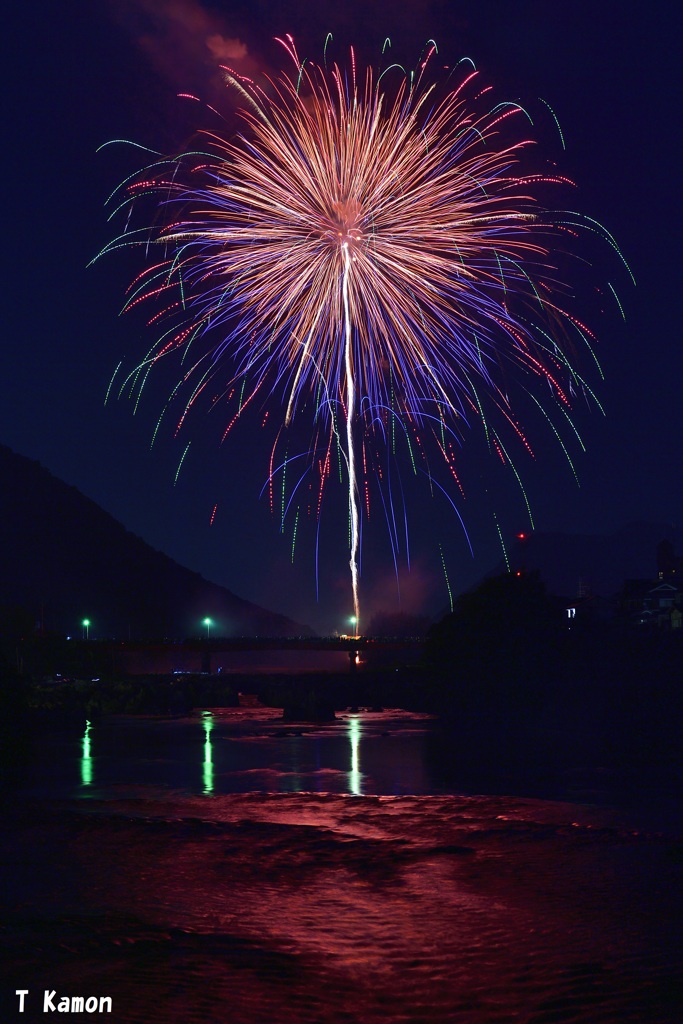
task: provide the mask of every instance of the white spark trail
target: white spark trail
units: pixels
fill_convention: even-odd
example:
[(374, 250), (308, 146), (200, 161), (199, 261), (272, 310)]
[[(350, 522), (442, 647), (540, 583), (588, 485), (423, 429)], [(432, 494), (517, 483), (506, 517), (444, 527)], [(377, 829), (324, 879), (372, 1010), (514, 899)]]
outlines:
[(349, 565), (351, 570), (356, 634), (360, 629), (360, 613), (358, 576), (359, 524), (358, 498), (353, 435), (353, 421), (355, 413), (355, 387), (353, 373), (351, 345), (351, 321), (348, 297), (348, 281), (351, 263), (348, 246), (345, 240), (342, 244), (344, 259), (344, 269), (342, 286), (345, 326), (345, 364), (347, 407), (346, 422), (349, 482), (349, 507), (351, 523), (351, 552)]

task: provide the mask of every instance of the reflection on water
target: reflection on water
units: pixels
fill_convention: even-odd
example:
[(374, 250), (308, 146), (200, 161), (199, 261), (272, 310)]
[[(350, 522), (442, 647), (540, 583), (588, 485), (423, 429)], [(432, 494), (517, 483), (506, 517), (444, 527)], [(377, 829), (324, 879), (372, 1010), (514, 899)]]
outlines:
[(358, 717), (349, 718), (348, 729), (348, 733), (351, 746), (351, 766), (349, 774), (349, 791), (355, 795), (361, 795), (361, 776), (359, 756), (360, 752), (360, 748), (361, 726)]
[(305, 762), (305, 752), (302, 746), (302, 738), (298, 736), (291, 736), (285, 748), (286, 758), (280, 788), (284, 791), (292, 793), (299, 793), (303, 790), (302, 779), (302, 766)]
[(82, 739), (81, 774), (81, 784), (84, 786), (91, 786), (93, 779), (93, 775), (91, 751), (91, 740), (90, 736), (91, 730), (91, 722), (87, 719), (86, 724), (85, 732)]
[(211, 798), (230, 793), (264, 792), (295, 793), (337, 793), (359, 796), (373, 793), (391, 795), (433, 793), (441, 790), (440, 781), (432, 779), (424, 749), (432, 726), (428, 716), (412, 716), (398, 710), (339, 714), (334, 722), (320, 725), (284, 723), (279, 709), (258, 708), (206, 709), (186, 718), (167, 718), (156, 716), (107, 716), (86, 724), (77, 737), (67, 733), (45, 733), (34, 747), (20, 787), (26, 794), (56, 798), (76, 796), (98, 799), (119, 796), (150, 786)]
[[(0, 872), (13, 883), (6, 887), (0, 955), (12, 988), (30, 990), (27, 1014), (2, 1018), (32, 1024), (44, 1021), (42, 991), (111, 995), (119, 1024), (349, 1024), (511, 1024), (679, 1024), (683, 1019), (680, 967), (683, 872), (678, 846), (659, 835), (624, 829), (611, 815), (581, 806), (502, 796), (371, 796), (363, 774), (365, 794), (297, 793), (179, 794), (148, 786), (123, 799), (113, 786), (106, 799), (26, 803), (0, 828)], [(224, 738), (214, 724), (211, 764), (216, 771)], [(349, 735), (360, 732), (359, 722), (344, 724), (345, 768), (349, 766)], [(193, 755), (198, 770), (203, 725), (195, 719)], [(362, 749), (372, 751), (374, 740), (364, 734)]]
[[(193, 1024), (230, 1019), (230, 1024), (394, 1024), (399, 1021), (451, 1024), (567, 1023), (598, 1024), (681, 1024), (680, 957), (683, 946), (683, 862), (680, 837), (628, 827), (611, 811), (524, 797), (445, 794), (429, 774), (423, 748), (431, 723), (396, 712), (348, 714), (325, 726), (284, 723), (277, 711), (249, 708), (205, 711), (184, 719), (122, 716), (87, 723), (83, 733), (39, 735), (0, 830), (0, 874), (12, 883), (5, 886), (0, 957), (13, 989), (111, 994), (117, 1020), (131, 1024)], [(40, 997), (21, 1018), (22, 1024), (44, 1021)]]
[(212, 712), (204, 711), (202, 717), (205, 738), (204, 747), (203, 770), (203, 788), (204, 795), (209, 795), (213, 793), (214, 786), (213, 771), (213, 764), (211, 735), (214, 725)]

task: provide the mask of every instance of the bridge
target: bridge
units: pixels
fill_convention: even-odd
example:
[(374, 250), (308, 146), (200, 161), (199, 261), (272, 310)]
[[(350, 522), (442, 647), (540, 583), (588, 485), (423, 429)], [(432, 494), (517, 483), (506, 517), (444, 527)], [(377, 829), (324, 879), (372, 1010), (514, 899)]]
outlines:
[(348, 658), (349, 670), (354, 671), (360, 662), (373, 653), (403, 653), (414, 658), (421, 649), (423, 641), (419, 638), (337, 636), (333, 637), (244, 637), (220, 637), (191, 637), (180, 640), (162, 639), (101, 640), (91, 642), (108, 651), (114, 662), (123, 667), (132, 663), (187, 663), (188, 659), (200, 665), (202, 672), (211, 672), (216, 663), (218, 656), (257, 652), (316, 652), (320, 654), (344, 652)]

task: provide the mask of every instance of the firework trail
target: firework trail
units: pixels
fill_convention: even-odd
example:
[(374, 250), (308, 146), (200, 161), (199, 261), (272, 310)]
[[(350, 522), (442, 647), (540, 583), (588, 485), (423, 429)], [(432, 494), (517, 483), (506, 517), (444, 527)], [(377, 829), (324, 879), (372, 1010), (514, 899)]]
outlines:
[[(403, 436), (414, 467), (419, 458), (432, 478), (421, 434), (432, 435), (459, 488), (453, 447), (472, 420), (482, 422), (489, 448), (518, 475), (499, 436), (506, 428), (528, 453), (532, 449), (509, 396), (511, 382), (521, 373), (546, 384), (542, 410), (555, 431), (547, 403), (568, 415), (574, 396), (592, 394), (574, 367), (569, 339), (590, 349), (593, 333), (565, 308), (557, 256), (581, 230), (596, 231), (616, 249), (613, 238), (597, 224), (571, 212), (549, 213), (537, 196), (565, 178), (526, 170), (529, 147), (527, 113), (511, 102), (481, 108), (487, 91), (474, 71), (429, 83), (433, 45), (416, 73), (406, 74), (394, 65), (378, 76), (368, 69), (359, 83), (353, 50), (349, 70), (300, 62), (290, 36), (284, 42), (294, 69), (262, 87), (225, 69), (226, 80), (241, 104), (242, 129), (230, 136), (205, 133), (198, 150), (158, 160), (114, 192), (114, 202), (130, 216), (131, 206), (151, 194), (158, 210), (153, 227), (130, 228), (102, 251), (133, 245), (161, 248), (161, 256), (132, 283), (125, 309), (155, 300), (161, 306), (149, 322), (165, 324), (162, 335), (123, 385), (139, 395), (154, 364), (181, 351), (184, 368), (166, 409), (184, 392), (177, 428), (218, 374), (221, 398), (239, 392), (239, 408), (224, 437), (250, 401), (279, 392), (287, 396), (282, 433), (309, 404), (315, 432), (307, 463), (320, 477), (320, 500), (335, 448), (346, 467), (350, 529), (350, 561), (356, 629), (359, 625), (360, 470), (367, 488), (374, 450), (393, 448)], [(355, 450), (363, 433), (362, 462)], [(278, 469), (272, 454), (270, 480)]]

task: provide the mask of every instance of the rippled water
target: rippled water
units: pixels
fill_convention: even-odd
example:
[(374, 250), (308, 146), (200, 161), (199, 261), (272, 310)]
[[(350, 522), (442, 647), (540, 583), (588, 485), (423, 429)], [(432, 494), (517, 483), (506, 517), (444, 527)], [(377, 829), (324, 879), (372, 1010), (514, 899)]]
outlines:
[[(429, 723), (392, 717), (351, 716), (330, 728), (292, 727), (246, 711), (180, 721), (116, 720), (68, 740), (45, 742), (21, 781), (23, 797), (9, 802), (0, 847), (6, 889), (1, 959), (10, 997), (16, 988), (77, 994), (112, 995), (116, 1022), (216, 1022), (268, 1024), (307, 1022), (525, 1022), (529, 1023), (682, 1022), (683, 843), (673, 832), (639, 828), (609, 808), (509, 796), (439, 793), (422, 754)], [(20, 1017), (13, 1002), (3, 1021), (47, 1020), (37, 998)]]
[(44, 736), (37, 742), (21, 783), (22, 790), (34, 795), (100, 797), (120, 796), (141, 786), (153, 786), (206, 796), (249, 791), (369, 793), (376, 794), (433, 793), (435, 786), (425, 767), (424, 746), (431, 724), (430, 715), (418, 716), (398, 710), (339, 715), (335, 722), (320, 726), (283, 723), (281, 709), (248, 708), (199, 711), (189, 718), (115, 716), (90, 725), (78, 736)]

